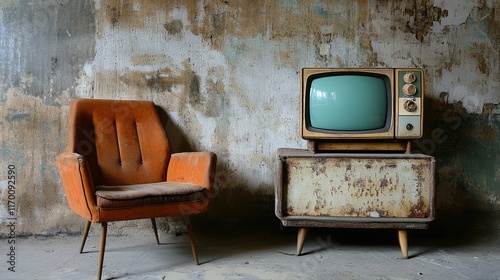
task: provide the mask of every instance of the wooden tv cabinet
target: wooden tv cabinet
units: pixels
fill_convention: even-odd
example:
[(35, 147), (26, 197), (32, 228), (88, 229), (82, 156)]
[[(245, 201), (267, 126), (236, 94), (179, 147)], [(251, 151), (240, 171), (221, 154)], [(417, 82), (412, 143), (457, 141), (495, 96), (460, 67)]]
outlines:
[(276, 183), (275, 188), (275, 212), (283, 226), (298, 227), (297, 255), (301, 254), (308, 227), (354, 228), (384, 228), (397, 230), (403, 257), (408, 258), (407, 237), (407, 229), (426, 229), (434, 218), (435, 170), (435, 161), (433, 157), (421, 154), (396, 153), (338, 152), (312, 153), (308, 150), (283, 148), (278, 150)]

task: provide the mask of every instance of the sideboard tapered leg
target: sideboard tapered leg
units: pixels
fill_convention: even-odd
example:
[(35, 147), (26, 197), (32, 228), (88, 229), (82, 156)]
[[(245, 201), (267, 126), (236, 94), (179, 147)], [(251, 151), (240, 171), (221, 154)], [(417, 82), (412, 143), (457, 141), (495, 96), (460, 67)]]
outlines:
[(305, 240), (308, 230), (308, 228), (299, 228), (297, 240), (297, 251), (296, 255), (298, 256), (300, 255), (304, 245)]
[(407, 259), (408, 257), (408, 250), (407, 235), (407, 231), (405, 230), (398, 230), (398, 237), (399, 243), (403, 257), (403, 258)]

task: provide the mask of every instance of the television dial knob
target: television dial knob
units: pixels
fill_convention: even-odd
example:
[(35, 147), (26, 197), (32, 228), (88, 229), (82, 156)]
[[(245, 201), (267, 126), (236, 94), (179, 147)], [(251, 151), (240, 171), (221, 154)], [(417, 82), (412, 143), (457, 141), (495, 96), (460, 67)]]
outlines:
[(404, 103), (404, 109), (409, 112), (414, 112), (417, 108), (417, 106), (415, 102), (411, 100), (406, 100)]
[(413, 125), (411, 123), (407, 123), (409, 124), (406, 124), (406, 129), (409, 131), (413, 129)]
[(416, 86), (412, 84), (405, 84), (402, 89), (404, 94), (407, 96), (411, 96), (415, 94), (416, 94), (417, 90)]
[(403, 77), (404, 82), (410, 84), (416, 81), (417, 78), (416, 75), (412, 72), (408, 73), (406, 73)]

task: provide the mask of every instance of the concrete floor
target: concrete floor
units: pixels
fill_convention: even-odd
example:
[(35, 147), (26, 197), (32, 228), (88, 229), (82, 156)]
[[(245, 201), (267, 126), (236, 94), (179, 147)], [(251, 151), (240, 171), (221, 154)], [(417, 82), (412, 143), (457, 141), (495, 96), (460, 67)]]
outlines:
[[(293, 256), (296, 249), (296, 229), (280, 230), (278, 226), (269, 229), (243, 228), (216, 230), (202, 230), (194, 224), (201, 265), (194, 264), (187, 236), (162, 235), (162, 245), (156, 245), (152, 231), (146, 230), (134, 234), (116, 235), (110, 230), (106, 249), (103, 279), (383, 279), (500, 279), (500, 239), (483, 236), (468, 238), (428, 234), (424, 231), (408, 231), (410, 259), (402, 259), (395, 230), (311, 229), (306, 240), (302, 256)], [(16, 250), (16, 272), (10, 272), (3, 260), (0, 279), (95, 279), (98, 258), (99, 228), (95, 226), (91, 230), (84, 254), (78, 254), (81, 235), (18, 238)], [(8, 257), (3, 252), (7, 239), (2, 239), (2, 258)]]

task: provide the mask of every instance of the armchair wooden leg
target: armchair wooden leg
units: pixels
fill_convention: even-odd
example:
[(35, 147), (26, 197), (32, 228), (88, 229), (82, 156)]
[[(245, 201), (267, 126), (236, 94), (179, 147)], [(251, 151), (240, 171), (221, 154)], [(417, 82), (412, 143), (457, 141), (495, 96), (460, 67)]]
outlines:
[(198, 257), (196, 247), (194, 233), (192, 228), (191, 223), (188, 222), (187, 225), (188, 233), (190, 241), (192, 251), (195, 263), (197, 264), (195, 265), (199, 265)]
[(81, 245), (80, 250), (80, 254), (83, 252), (84, 246), (86, 242), (91, 224), (91, 222), (89, 221), (87, 221), (84, 229), (82, 242)]
[(98, 268), (97, 279), (100, 280), (101, 280), (103, 266), (105, 247), (106, 243), (107, 227), (107, 223), (102, 223), (102, 229), (101, 233), (100, 246), (99, 259)]
[(155, 223), (155, 218), (151, 218), (152, 225), (154, 232), (156, 240), (158, 245), (160, 244), (159, 239), (157, 228), (156, 221)]

